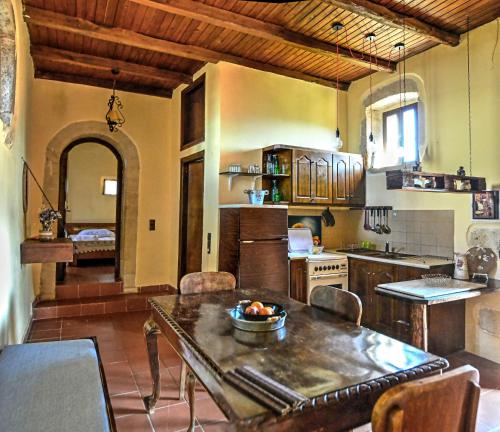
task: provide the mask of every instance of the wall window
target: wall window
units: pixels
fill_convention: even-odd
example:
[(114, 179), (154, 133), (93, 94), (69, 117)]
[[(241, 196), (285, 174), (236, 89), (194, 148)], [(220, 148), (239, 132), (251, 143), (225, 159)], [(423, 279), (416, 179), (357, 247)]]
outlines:
[(386, 152), (390, 152), (398, 156), (398, 164), (413, 163), (417, 160), (418, 152), (418, 104), (416, 103), (400, 108), (397, 108), (383, 113), (383, 141)]
[(117, 191), (118, 183), (116, 179), (104, 179), (103, 182), (103, 195), (115, 196), (117, 195)]
[[(421, 127), (419, 120), (419, 97), (418, 92), (408, 92), (404, 94), (398, 93), (383, 97), (371, 105), (366, 107), (366, 147), (370, 168), (377, 169), (397, 168), (406, 165), (412, 165), (419, 160), (419, 134)], [(374, 143), (368, 139), (371, 131), (374, 137)], [(407, 102), (402, 104), (402, 100)]]

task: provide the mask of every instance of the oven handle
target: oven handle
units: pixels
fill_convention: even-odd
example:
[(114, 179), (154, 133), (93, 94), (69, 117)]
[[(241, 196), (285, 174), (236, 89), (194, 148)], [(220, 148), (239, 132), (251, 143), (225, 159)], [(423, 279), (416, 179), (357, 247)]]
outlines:
[(329, 278), (344, 278), (348, 276), (348, 273), (341, 273), (339, 274), (335, 274), (319, 275), (315, 275), (311, 276), (311, 280), (317, 280)]

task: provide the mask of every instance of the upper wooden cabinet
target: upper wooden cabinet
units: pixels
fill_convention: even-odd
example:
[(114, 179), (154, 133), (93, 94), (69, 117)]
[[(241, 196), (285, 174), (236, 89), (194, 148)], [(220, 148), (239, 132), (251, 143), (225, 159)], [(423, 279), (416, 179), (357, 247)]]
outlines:
[(328, 153), (313, 153), (309, 151), (295, 150), (292, 155), (293, 159), (293, 165), (292, 169), (293, 177), (292, 187), (293, 185), (292, 202), (296, 203), (319, 204), (332, 204), (332, 155)]
[(336, 153), (333, 156), (333, 204), (339, 205), (360, 206), (365, 206), (365, 170), (362, 156), (358, 154)]
[[(265, 148), (263, 152), (263, 165), (264, 175), (261, 188), (271, 190), (273, 181), (276, 181), (282, 197), (282, 202), (289, 204), (296, 204), (352, 206), (358, 207), (365, 205), (365, 173), (362, 155), (342, 153), (333, 153), (311, 149), (289, 147), (279, 145)], [(279, 174), (266, 174), (268, 155), (278, 156), (279, 164), (283, 163), (290, 168)], [(267, 196), (266, 201), (271, 201), (271, 193)]]

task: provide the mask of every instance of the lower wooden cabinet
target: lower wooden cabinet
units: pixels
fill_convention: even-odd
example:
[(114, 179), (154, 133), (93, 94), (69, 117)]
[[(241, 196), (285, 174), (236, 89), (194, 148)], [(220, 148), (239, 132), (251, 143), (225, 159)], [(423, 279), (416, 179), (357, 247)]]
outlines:
[(307, 263), (306, 259), (295, 259), (290, 261), (290, 296), (291, 298), (304, 303), (307, 303), (307, 296), (308, 272)]
[[(413, 302), (377, 294), (374, 289), (380, 284), (417, 279), (430, 270), (381, 263), (359, 259), (349, 258), (349, 290), (357, 294), (360, 298), (363, 306), (362, 325), (389, 336), (407, 343), (418, 345), (414, 336), (417, 330), (418, 323), (416, 319), (419, 306)], [(427, 306), (423, 310), (427, 317), (427, 328), (428, 350), (439, 355), (445, 355), (463, 348), (464, 340), (465, 306), (464, 301), (460, 301)], [(432, 270), (431, 272), (452, 274), (453, 266), (451, 265)]]

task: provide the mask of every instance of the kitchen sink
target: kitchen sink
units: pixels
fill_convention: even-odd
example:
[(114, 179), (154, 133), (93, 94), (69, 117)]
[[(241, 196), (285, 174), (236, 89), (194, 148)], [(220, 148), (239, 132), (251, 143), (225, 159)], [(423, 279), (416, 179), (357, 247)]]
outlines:
[(350, 253), (359, 255), (390, 259), (401, 260), (413, 258), (417, 258), (417, 255), (406, 254), (397, 252), (387, 252), (375, 250), (359, 248), (357, 249), (339, 249), (338, 252)]

